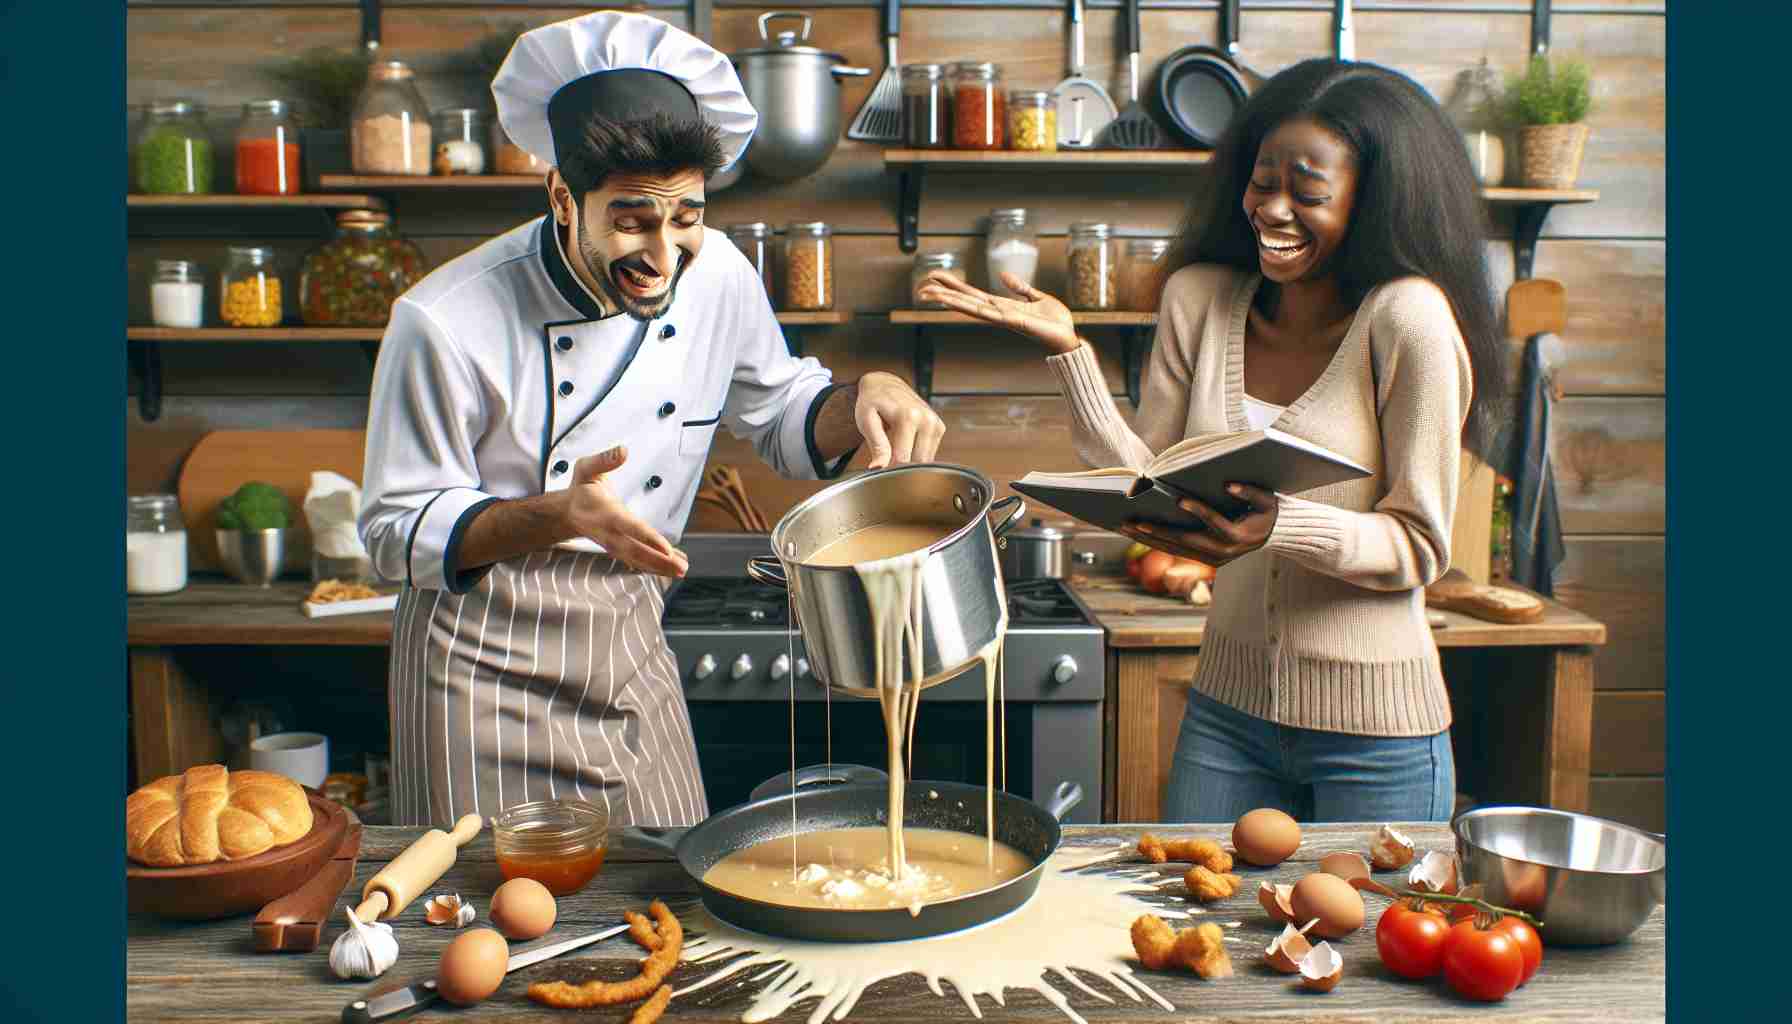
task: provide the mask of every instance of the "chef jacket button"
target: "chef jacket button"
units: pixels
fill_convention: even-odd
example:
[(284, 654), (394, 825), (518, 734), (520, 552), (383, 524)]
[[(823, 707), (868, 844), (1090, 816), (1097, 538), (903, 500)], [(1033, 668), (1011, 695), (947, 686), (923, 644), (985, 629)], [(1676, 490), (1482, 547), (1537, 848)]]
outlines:
[(648, 478), (645, 485), (650, 489), (656, 489), (660, 487), (663, 482), (661, 477), (657, 475), (653, 475)]
[(561, 352), (568, 351), (573, 347), (574, 343), (572, 338), (568, 336), (562, 336), (557, 339), (557, 346)]
[(660, 406), (658, 412), (661, 417), (671, 416), (676, 410), (676, 405), (669, 401)]
[(562, 381), (559, 386), (559, 392), (561, 396), (570, 396), (575, 388), (571, 381)]
[(661, 340), (666, 340), (675, 336), (676, 330), (673, 325), (668, 324), (663, 326), (660, 332), (660, 336)]
[(557, 475), (564, 474), (569, 468), (569, 463), (565, 460), (560, 460), (555, 462), (552, 468), (552, 474)]

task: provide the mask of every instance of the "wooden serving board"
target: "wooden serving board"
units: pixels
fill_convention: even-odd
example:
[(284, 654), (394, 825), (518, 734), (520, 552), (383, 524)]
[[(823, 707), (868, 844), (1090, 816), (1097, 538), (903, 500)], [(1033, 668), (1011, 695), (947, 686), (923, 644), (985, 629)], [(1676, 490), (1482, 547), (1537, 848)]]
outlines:
[(332, 859), (300, 887), (266, 905), (252, 922), (252, 938), (257, 952), (308, 952), (318, 947), (324, 928), (333, 914), (339, 897), (353, 878), (360, 852), (363, 827), (351, 810), (348, 814), (349, 823)]
[(201, 571), (222, 571), (214, 535), (218, 504), (248, 481), (263, 481), (280, 488), (294, 505), (294, 531), (289, 537), (284, 566), (287, 572), (306, 571), (312, 546), (301, 508), (313, 471), (331, 470), (359, 483), (363, 472), (365, 432), (361, 430), (313, 429), (286, 431), (216, 431), (206, 434), (185, 458), (178, 480), (178, 497), (188, 531), (190, 568)]

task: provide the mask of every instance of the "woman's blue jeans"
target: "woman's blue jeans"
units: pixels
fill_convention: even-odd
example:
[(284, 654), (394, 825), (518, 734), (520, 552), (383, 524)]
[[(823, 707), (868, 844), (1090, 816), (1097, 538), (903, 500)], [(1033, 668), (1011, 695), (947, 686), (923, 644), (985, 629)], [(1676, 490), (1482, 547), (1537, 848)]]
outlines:
[(1251, 809), (1274, 806), (1305, 822), (1352, 822), (1448, 821), (1453, 810), (1455, 777), (1449, 730), (1423, 737), (1368, 736), (1284, 726), (1245, 713), (1190, 690), (1163, 809), (1166, 822), (1230, 822)]

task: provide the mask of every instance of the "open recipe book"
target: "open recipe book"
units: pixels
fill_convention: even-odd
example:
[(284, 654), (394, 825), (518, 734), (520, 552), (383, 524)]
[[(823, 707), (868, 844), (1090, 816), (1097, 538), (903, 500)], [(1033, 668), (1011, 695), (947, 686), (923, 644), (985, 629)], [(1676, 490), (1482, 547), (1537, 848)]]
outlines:
[(1249, 510), (1250, 505), (1225, 493), (1228, 483), (1251, 484), (1269, 491), (1293, 494), (1333, 483), (1370, 476), (1371, 471), (1344, 457), (1305, 440), (1271, 428), (1254, 431), (1197, 435), (1166, 449), (1139, 471), (1123, 467), (1064, 473), (1032, 472), (1012, 484), (1013, 489), (1092, 525), (1116, 531), (1135, 519), (1193, 529), (1204, 528), (1201, 519), (1177, 506), (1184, 496), (1200, 500), (1225, 516), (1235, 517)]

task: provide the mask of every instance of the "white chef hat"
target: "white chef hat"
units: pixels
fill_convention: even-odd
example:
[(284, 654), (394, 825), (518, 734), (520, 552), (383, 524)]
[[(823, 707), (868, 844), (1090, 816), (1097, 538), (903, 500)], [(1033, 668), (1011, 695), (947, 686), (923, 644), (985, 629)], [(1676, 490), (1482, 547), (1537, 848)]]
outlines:
[(619, 121), (644, 119), (663, 112), (677, 118), (701, 118), (720, 130), (725, 166), (732, 166), (746, 149), (758, 120), (729, 58), (697, 38), (647, 15), (603, 10), (536, 28), (519, 37), (491, 83), (500, 121), (509, 138), (536, 157), (558, 167), (580, 135), (582, 120), (594, 113)]

